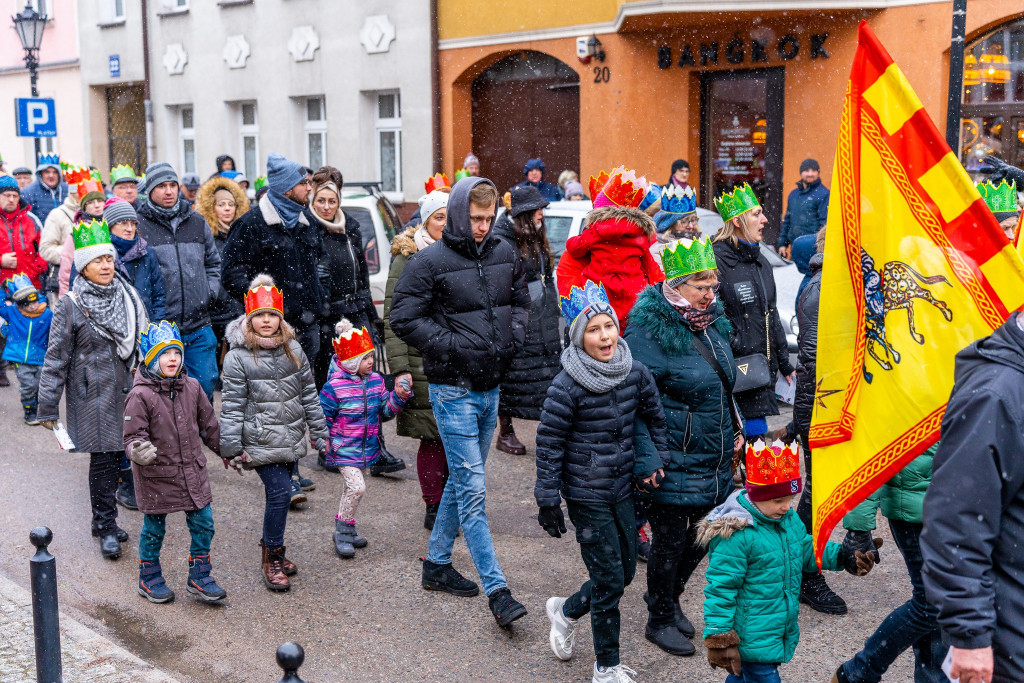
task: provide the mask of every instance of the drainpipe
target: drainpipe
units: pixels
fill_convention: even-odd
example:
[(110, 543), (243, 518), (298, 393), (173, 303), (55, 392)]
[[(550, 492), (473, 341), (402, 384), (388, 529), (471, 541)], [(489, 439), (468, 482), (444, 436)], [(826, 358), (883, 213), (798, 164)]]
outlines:
[(148, 26), (148, 0), (141, 0), (143, 61), (144, 69), (144, 100), (147, 158), (147, 166), (155, 161), (157, 152), (155, 142), (150, 82), (150, 56)]
[(432, 116), (433, 166), (431, 173), (442, 171), (443, 156), (442, 151), (441, 128), (441, 97), (439, 77), (438, 30), (438, 5), (437, 0), (430, 0), (429, 6), (430, 16), (430, 58), (431, 80)]

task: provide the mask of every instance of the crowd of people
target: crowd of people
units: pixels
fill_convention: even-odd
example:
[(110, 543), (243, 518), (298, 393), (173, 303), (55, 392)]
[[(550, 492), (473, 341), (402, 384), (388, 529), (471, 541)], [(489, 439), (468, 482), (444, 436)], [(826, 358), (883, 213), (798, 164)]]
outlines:
[[(313, 170), (273, 153), (253, 193), (226, 155), (205, 183), (155, 161), (140, 178), (126, 165), (111, 170), (109, 198), (98, 173), (43, 157), (32, 182), (0, 175), (0, 270), (5, 361), (15, 364), (25, 422), (53, 429), (64, 446), (89, 455), (91, 527), (103, 556), (117, 561), (129, 535), (117, 525), (118, 505), (141, 511), (138, 593), (155, 604), (174, 600), (159, 563), (168, 514), (183, 511), (190, 535), (188, 593), (214, 603), (228, 594), (212, 576), (213, 501), (203, 444), (239, 474), (255, 470), (265, 489), (260, 568), (267, 589), (287, 592), (298, 570), (284, 543), (288, 514), (316, 485), (298, 465), (312, 448), (323, 471), (341, 475), (344, 485), (331, 533), (336, 554), (349, 560), (370, 542), (357, 533), (357, 509), (367, 490), (364, 475), (397, 471), (406, 465), (384, 447), (381, 423), (396, 417), (398, 436), (419, 440), (416, 462), (429, 536), (421, 587), (464, 597), (485, 593), (497, 625), (507, 627), (527, 614), (501, 568), (486, 514), (486, 464), (497, 428), (496, 450), (525, 456), (511, 419), (536, 423), (537, 521), (553, 538), (565, 533), (564, 500), (588, 575), (576, 593), (547, 600), (551, 650), (561, 660), (571, 659), (581, 619), (589, 613), (595, 654), (593, 681), (629, 683), (637, 674), (619, 660), (619, 600), (646, 559), (647, 640), (671, 655), (694, 655), (697, 629), (679, 601), (699, 563), (708, 556), (702, 634), (708, 659), (731, 683), (773, 681), (797, 648), (799, 604), (827, 614), (845, 614), (848, 606), (825, 584), (811, 549), (809, 430), (815, 388), (816, 326), (828, 195), (813, 158), (805, 161), (785, 214), (779, 252), (794, 258), (812, 240), (799, 301), (799, 367), (792, 366), (777, 307), (774, 276), (760, 244), (767, 217), (749, 184), (713, 198), (724, 225), (712, 239), (699, 233), (688, 162), (677, 159), (664, 186), (653, 185), (623, 166), (591, 178), (587, 194), (573, 171), (548, 184), (541, 159), (527, 161), (524, 181), (502, 196), (471, 154), (451, 187), (441, 174), (429, 180), (416, 219), (392, 243), (383, 320), (374, 306), (358, 222), (342, 209), (343, 174), (332, 166)], [(1024, 373), (1024, 328), (1012, 322), (959, 357), (972, 382), (992, 392), (971, 421), (957, 420), (955, 390), (940, 447), (917, 459), (846, 520), (846, 539), (826, 546), (821, 568), (864, 576), (881, 557), (873, 530), (879, 501), (908, 567), (913, 594), (833, 677), (838, 683), (878, 681), (902, 650), (914, 648), (917, 681), (939, 681), (947, 646), (963, 682), (1015, 679), (1016, 616), (997, 613), (984, 596), (1018, 600), (1012, 560), (991, 579), (1001, 489), (1004, 508), (1018, 501), (990, 457), (1019, 447), (1018, 418), (1018, 384), (988, 376), (998, 367)], [(973, 544), (967, 574), (949, 543), (963, 539), (943, 507), (970, 439), (986, 445), (974, 456), (976, 483), (985, 494), (985, 536)], [(547, 239), (543, 208), (561, 198), (592, 198), (583, 229), (556, 255)], [(784, 432), (770, 433), (766, 417), (779, 414), (774, 379), (796, 382), (794, 421)], [(452, 547), (461, 530), (482, 587), (452, 565)], [(944, 491), (925, 501), (933, 462)], [(506, 219), (494, 222), (504, 200)]]

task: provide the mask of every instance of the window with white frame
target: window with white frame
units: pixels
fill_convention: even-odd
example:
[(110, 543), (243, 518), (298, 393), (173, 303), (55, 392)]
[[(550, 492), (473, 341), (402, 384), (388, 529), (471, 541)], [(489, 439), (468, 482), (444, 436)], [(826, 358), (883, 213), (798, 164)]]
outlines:
[(377, 94), (376, 123), (375, 121), (378, 167), (383, 192), (401, 192), (401, 123), (400, 94), (396, 92), (382, 92)]
[(110, 21), (114, 22), (123, 21), (126, 19), (125, 12), (125, 0), (107, 0), (108, 6), (108, 11), (110, 15)]
[(178, 108), (177, 117), (180, 158), (183, 173), (196, 173), (195, 135), (194, 122), (194, 108), (190, 105), (185, 105)]
[(41, 15), (46, 15), (49, 19), (53, 19), (52, 12), (52, 0), (29, 0), (28, 3), (24, 0), (14, 0), (15, 12), (19, 13), (24, 10), (26, 4), (29, 4), (37, 12)]
[(56, 137), (46, 137), (42, 138), (39, 138), (40, 142), (40, 154), (56, 154), (57, 145), (56, 144)]
[(256, 102), (243, 102), (238, 105), (239, 115), (239, 121), (240, 147), (242, 151), (242, 171), (251, 181), (260, 175), (259, 170), (259, 156), (258, 141), (259, 133), (257, 107)]
[(323, 96), (305, 98), (305, 128), (304, 132), (305, 138), (308, 166), (315, 170), (325, 165), (327, 156), (326, 144), (327, 134), (325, 100)]

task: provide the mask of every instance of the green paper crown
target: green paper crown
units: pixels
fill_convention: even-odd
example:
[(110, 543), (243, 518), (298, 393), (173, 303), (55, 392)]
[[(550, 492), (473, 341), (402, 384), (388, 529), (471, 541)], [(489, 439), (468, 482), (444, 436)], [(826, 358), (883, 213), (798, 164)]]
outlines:
[(110, 182), (112, 186), (122, 179), (129, 178), (133, 180), (136, 180), (135, 172), (131, 166), (122, 164), (111, 169), (110, 174)]
[(73, 240), (75, 249), (78, 250), (87, 247), (100, 245), (111, 244), (111, 239), (109, 229), (105, 221), (93, 220), (89, 223), (82, 222), (75, 226), (73, 230)]
[(1018, 213), (1018, 203), (1017, 192), (1015, 183), (1008, 184), (1004, 178), (997, 186), (987, 180), (975, 186), (987, 205), (993, 213), (1006, 212)]
[(756, 207), (761, 206), (750, 184), (745, 182), (742, 186), (734, 188), (733, 192), (726, 192), (714, 200), (714, 204), (722, 219), (726, 222), (751, 210)]
[(661, 258), (667, 281), (704, 271), (717, 269), (717, 265), (711, 241), (707, 236), (701, 236), (698, 240), (692, 240), (684, 238), (668, 243), (661, 253)]
[(258, 193), (262, 189), (267, 186), (268, 182), (266, 176), (258, 176), (255, 180), (254, 187), (254, 191)]

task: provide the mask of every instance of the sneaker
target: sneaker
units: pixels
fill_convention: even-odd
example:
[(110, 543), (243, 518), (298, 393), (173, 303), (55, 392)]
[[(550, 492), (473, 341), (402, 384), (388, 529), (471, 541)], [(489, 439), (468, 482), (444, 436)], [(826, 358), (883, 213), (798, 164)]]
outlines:
[(451, 564), (439, 565), (423, 558), (422, 587), (427, 590), (447, 592), (460, 597), (471, 597), (479, 594), (479, 588), (476, 583), (463, 577)]
[(833, 592), (827, 584), (822, 574), (818, 573), (803, 573), (799, 597), (800, 602), (806, 604), (814, 610), (823, 614), (838, 615), (846, 614), (848, 610), (846, 603), (842, 598)]
[(189, 573), (187, 587), (188, 592), (199, 597), (206, 602), (218, 602), (226, 597), (226, 591), (219, 586), (210, 574), (212, 567), (209, 554), (195, 557), (189, 557)]
[(424, 519), (424, 528), (431, 531), (434, 527), (439, 507), (439, 503), (434, 504), (427, 504)]
[(595, 662), (592, 679), (592, 683), (636, 683), (637, 672), (626, 666), (621, 664), (611, 667), (601, 667)]
[(696, 651), (694, 646), (680, 631), (674, 622), (664, 625), (656, 626), (648, 622), (645, 631), (645, 638), (667, 653), (678, 656), (692, 656)]
[(649, 522), (641, 526), (638, 530), (637, 559), (646, 563), (648, 560), (651, 547), (651, 530)]
[(489, 606), (499, 626), (503, 628), (508, 627), (511, 623), (527, 614), (526, 608), (520, 603), (513, 598), (508, 588), (501, 588), (489, 596)]
[(174, 592), (166, 586), (159, 562), (153, 562), (139, 561), (139, 574), (138, 593), (151, 602), (159, 604), (165, 603), (174, 599)]
[(549, 641), (553, 652), (561, 661), (567, 661), (571, 659), (572, 655), (578, 619), (571, 619), (565, 616), (563, 608), (567, 598), (551, 597), (546, 604), (546, 612), (551, 624), (551, 628), (549, 636)]
[(24, 413), (24, 421), (26, 425), (33, 426), (39, 425), (40, 423), (36, 416), (36, 405), (28, 404), (23, 405)]
[(290, 504), (291, 509), (298, 509), (298, 506), (307, 502), (307, 496), (302, 490), (299, 483), (299, 478), (296, 476), (292, 476), (292, 486)]

